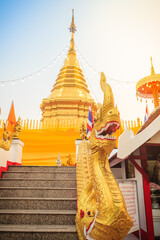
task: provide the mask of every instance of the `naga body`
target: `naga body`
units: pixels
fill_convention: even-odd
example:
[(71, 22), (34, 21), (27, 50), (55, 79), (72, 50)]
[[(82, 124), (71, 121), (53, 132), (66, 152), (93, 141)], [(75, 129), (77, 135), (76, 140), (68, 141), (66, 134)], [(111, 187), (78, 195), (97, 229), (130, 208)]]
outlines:
[(105, 75), (101, 72), (101, 78), (100, 82), (101, 88), (104, 93), (104, 99), (103, 104), (97, 113), (89, 143), (85, 140), (82, 141), (79, 147), (79, 151), (77, 161), (76, 173), (77, 177), (77, 205), (76, 224), (79, 240), (120, 240), (125, 237), (132, 226), (133, 225), (132, 220), (127, 212), (125, 202), (117, 183), (112, 173), (109, 165), (108, 158), (111, 152), (116, 146), (116, 138), (112, 135), (120, 126), (120, 120), (119, 113), (116, 106), (114, 106), (114, 100), (112, 90), (110, 86), (106, 81)]

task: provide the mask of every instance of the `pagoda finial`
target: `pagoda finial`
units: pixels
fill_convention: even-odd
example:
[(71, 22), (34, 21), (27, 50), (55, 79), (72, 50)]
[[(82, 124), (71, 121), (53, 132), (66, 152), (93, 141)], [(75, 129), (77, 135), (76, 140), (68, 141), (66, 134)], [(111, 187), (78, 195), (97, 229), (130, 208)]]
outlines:
[(74, 9), (72, 9), (72, 20), (70, 28), (69, 27), (70, 32), (74, 32), (73, 33), (76, 31), (76, 27), (74, 21)]
[(69, 29), (71, 33), (72, 31), (72, 35), (70, 45), (69, 52), (68, 53), (69, 55), (72, 54), (76, 55), (75, 51), (74, 40), (74, 34), (76, 30), (76, 27), (74, 21), (74, 9), (72, 9), (72, 20), (70, 28)]
[(150, 57), (151, 63), (151, 75), (154, 75), (155, 73), (154, 67), (153, 66), (152, 57)]

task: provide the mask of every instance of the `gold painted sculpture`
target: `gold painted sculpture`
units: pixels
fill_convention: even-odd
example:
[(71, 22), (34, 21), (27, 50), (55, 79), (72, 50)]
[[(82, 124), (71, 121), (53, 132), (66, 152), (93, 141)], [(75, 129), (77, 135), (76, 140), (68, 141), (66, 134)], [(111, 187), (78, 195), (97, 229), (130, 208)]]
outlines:
[(70, 153), (67, 157), (67, 163), (66, 161), (67, 166), (73, 166), (74, 164), (72, 160), (71, 154)]
[(109, 84), (106, 83), (105, 75), (101, 72), (101, 78), (100, 82), (101, 88), (104, 93), (104, 101), (102, 106), (97, 114), (93, 129), (91, 135), (89, 144), (84, 138), (79, 147), (79, 153), (78, 153), (76, 173), (77, 177), (77, 196), (78, 206), (76, 218), (76, 224), (78, 235), (80, 240), (120, 240), (125, 237), (132, 226), (133, 225), (132, 220), (127, 212), (124, 200), (117, 183), (110, 169), (108, 157), (111, 152), (116, 145), (116, 139), (111, 135), (120, 127), (120, 121), (118, 109), (114, 105), (114, 100), (112, 90)]
[(10, 149), (10, 148), (12, 141), (13, 138), (18, 138), (19, 135), (21, 131), (20, 119), (21, 120), (19, 116), (18, 120), (14, 126), (13, 131), (13, 133), (9, 131), (7, 131), (7, 127), (5, 123), (4, 124), (4, 128), (3, 137), (1, 141), (0, 139), (0, 148), (5, 149), (3, 150), (9, 151)]
[(82, 121), (81, 126), (79, 131), (81, 139), (83, 140), (87, 138), (87, 131), (84, 121), (83, 123)]
[(19, 134), (20, 136), (21, 128), (22, 130), (20, 123), (21, 119), (19, 116), (18, 120), (15, 125), (13, 131), (13, 133), (12, 137), (14, 138), (18, 138)]
[(9, 150), (11, 145), (12, 140), (12, 136), (10, 131), (9, 133), (7, 130), (6, 124), (4, 122), (4, 128), (3, 137), (0, 141), (0, 148), (1, 148), (7, 151)]

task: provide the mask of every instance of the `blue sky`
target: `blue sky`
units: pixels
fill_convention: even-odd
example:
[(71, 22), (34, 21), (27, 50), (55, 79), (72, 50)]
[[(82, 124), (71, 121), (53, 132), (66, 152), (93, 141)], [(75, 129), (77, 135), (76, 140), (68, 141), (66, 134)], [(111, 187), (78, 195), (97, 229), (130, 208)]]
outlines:
[[(12, 81), (8, 83), (8, 80), (20, 79), (41, 69), (48, 64), (61, 53), (69, 44), (71, 35), (68, 29), (71, 22), (72, 7), (75, 9), (75, 22), (77, 29), (75, 36), (75, 40), (77, 48), (86, 61), (98, 71), (104, 71), (106, 75), (118, 80), (128, 82), (136, 82), (140, 79), (150, 74), (150, 56), (152, 56), (156, 74), (160, 72), (160, 33), (159, 29), (160, 17), (159, 11), (160, 7), (160, 0), (99, 0), (76, 1), (70, 0), (62, 0), (58, 1), (50, 0), (1, 0), (0, 3), (0, 77), (0, 95), (1, 119), (7, 118), (12, 99), (14, 100), (16, 116), (20, 116), (24, 119), (40, 119), (41, 115), (40, 104), (43, 98), (48, 97), (65, 58), (64, 54), (60, 56), (52, 66), (45, 71), (41, 71), (39, 75), (33, 75), (32, 78), (26, 78), (24, 82), (17, 80), (13, 86)], [(136, 101), (135, 84), (127, 84), (114, 82), (108, 79), (113, 89), (115, 100), (121, 114), (121, 118), (125, 120), (135, 120), (138, 116), (143, 120), (145, 109), (145, 100), (141, 103)], [(101, 102), (103, 98), (99, 83), (99, 76), (81, 58), (77, 51), (77, 56), (91, 92), (92, 97)], [(149, 103), (149, 111), (153, 110), (153, 104)]]

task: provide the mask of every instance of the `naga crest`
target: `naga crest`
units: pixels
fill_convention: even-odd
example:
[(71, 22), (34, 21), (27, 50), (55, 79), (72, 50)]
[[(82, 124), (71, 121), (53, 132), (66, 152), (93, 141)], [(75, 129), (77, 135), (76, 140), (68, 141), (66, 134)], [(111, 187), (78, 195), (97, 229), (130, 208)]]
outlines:
[(116, 145), (116, 139), (113, 135), (120, 126), (120, 119), (118, 110), (114, 105), (114, 100), (112, 90), (110, 86), (106, 81), (104, 73), (101, 73), (100, 85), (104, 95), (104, 99), (103, 104), (97, 112), (89, 143), (84, 139), (79, 146), (79, 150), (77, 160), (76, 172), (77, 184), (77, 205), (76, 224), (79, 240), (121, 240), (125, 237), (132, 226), (133, 225), (132, 220), (127, 212), (125, 202), (115, 179), (111, 171), (108, 160), (108, 156)]

